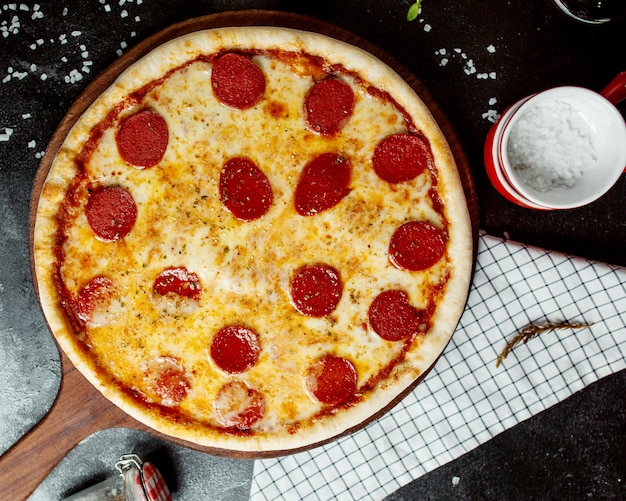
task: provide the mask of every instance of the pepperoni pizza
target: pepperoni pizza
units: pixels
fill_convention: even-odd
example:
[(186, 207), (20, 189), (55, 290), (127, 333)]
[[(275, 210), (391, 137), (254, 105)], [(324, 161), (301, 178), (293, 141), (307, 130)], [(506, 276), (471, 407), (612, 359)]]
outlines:
[(128, 68), (78, 119), (55, 156), (38, 201), (34, 234), (34, 264), (41, 306), (56, 339), (78, 369), (109, 399), (137, 419), (166, 434), (216, 449), (264, 453), (289, 451), (321, 443), (357, 427), (397, 400), (435, 361), (449, 341), (464, 307), (472, 268), (472, 234), (464, 195), (451, 151), (427, 107), (394, 71), (365, 51), (322, 35), (280, 28), (252, 27), (197, 31), (161, 45)]

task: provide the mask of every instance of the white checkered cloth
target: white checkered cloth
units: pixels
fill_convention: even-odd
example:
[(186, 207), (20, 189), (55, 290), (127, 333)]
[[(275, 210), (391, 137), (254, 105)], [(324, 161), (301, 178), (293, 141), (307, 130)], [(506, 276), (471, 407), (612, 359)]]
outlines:
[[(359, 432), (322, 447), (287, 457), (255, 461), (251, 501), (287, 499), (318, 500), (344, 499), (379, 500), (411, 481), (469, 451), (503, 431), (559, 402), (592, 382), (626, 367), (626, 269), (563, 255), (481, 234), (476, 269), (466, 308), (450, 344), (433, 370), (420, 385), (389, 413)], [(497, 369), (496, 359), (509, 340), (524, 326), (541, 321), (580, 321), (594, 324), (589, 328), (562, 330), (543, 334), (515, 348)]]

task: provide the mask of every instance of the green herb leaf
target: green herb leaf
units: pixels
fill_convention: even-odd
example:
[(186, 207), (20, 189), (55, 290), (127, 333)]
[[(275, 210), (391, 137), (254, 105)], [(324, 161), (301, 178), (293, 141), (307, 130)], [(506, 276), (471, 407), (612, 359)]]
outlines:
[(423, 0), (416, 0), (415, 3), (411, 5), (408, 11), (407, 16), (407, 21), (411, 21), (415, 20), (418, 16), (420, 11), (421, 5), (421, 1)]
[(552, 332), (558, 329), (576, 329), (589, 327), (594, 324), (576, 322), (545, 322), (547, 323), (531, 324), (521, 329), (514, 338), (510, 340), (497, 358), (496, 367), (499, 367), (502, 362), (508, 355), (512, 351), (515, 346), (521, 343), (525, 344), (533, 338), (545, 332)]

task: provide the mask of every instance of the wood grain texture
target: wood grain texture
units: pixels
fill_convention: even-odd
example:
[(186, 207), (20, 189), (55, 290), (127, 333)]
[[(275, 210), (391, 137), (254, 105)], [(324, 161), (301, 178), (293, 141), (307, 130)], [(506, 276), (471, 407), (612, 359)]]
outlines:
[[(136, 421), (107, 400), (74, 367), (67, 357), (61, 352), (62, 378), (59, 393), (49, 413), (25, 436), (0, 458), (0, 484), (3, 488), (2, 496), (8, 495), (11, 500), (24, 500), (64, 456), (82, 440), (97, 431), (114, 427), (127, 427), (139, 429), (181, 445), (214, 454), (238, 458), (266, 457), (280, 455), (285, 451), (276, 451), (266, 454), (254, 454), (211, 449), (165, 436)], [(32, 250), (34, 218), (41, 189), (55, 156), (71, 127), (92, 102), (131, 64), (162, 43), (182, 35), (203, 29), (228, 26), (242, 26), (261, 25), (287, 27), (321, 33), (365, 49), (392, 67), (409, 83), (431, 111), (447, 139), (457, 164), (464, 188), (472, 222), (475, 252), (478, 233), (478, 205), (470, 167), (464, 150), (451, 124), (428, 91), (418, 79), (386, 54), (362, 39), (346, 31), (318, 20), (297, 14), (267, 11), (228, 12), (192, 19), (171, 26), (147, 39), (130, 50), (90, 83), (65, 116), (52, 138), (35, 177), (31, 201), (30, 220), (30, 241)], [(424, 378), (424, 373), (414, 384), (378, 413), (344, 434), (351, 433), (375, 420), (394, 406)], [(31, 272), (35, 283), (36, 278), (31, 257)]]

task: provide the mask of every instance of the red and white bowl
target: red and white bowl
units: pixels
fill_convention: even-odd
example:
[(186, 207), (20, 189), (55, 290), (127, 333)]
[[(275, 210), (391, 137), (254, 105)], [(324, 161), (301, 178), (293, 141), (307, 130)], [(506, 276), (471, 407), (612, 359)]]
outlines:
[[(623, 117), (614, 105), (626, 97), (626, 72), (622, 72), (600, 94), (584, 88), (567, 86), (550, 89), (524, 98), (510, 106), (490, 129), (484, 146), (484, 158), (488, 177), (498, 192), (510, 201), (523, 207), (540, 210), (570, 209), (591, 203), (603, 195), (618, 181), (626, 165), (626, 124)], [(512, 131), (525, 115), (544, 106), (551, 106), (556, 103), (567, 107), (584, 130), (593, 151), (594, 161), (584, 168), (573, 186), (560, 186), (548, 189), (542, 189), (528, 183), (513, 164), (509, 151)]]

